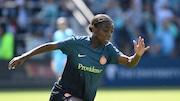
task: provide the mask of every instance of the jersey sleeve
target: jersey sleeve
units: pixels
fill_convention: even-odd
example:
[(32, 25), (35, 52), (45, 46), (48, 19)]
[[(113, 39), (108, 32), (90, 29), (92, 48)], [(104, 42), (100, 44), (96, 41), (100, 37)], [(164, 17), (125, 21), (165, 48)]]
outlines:
[(111, 44), (108, 50), (109, 51), (109, 55), (110, 59), (109, 57), (109, 63), (112, 64), (117, 64), (118, 62), (118, 58), (121, 54), (122, 56), (122, 52), (119, 51), (116, 47)]
[(58, 42), (57, 45), (58, 43), (58, 47), (64, 54), (68, 55), (72, 52), (73, 52), (76, 41), (75, 42), (75, 38), (76, 37), (72, 36), (70, 37), (69, 37), (63, 40)]

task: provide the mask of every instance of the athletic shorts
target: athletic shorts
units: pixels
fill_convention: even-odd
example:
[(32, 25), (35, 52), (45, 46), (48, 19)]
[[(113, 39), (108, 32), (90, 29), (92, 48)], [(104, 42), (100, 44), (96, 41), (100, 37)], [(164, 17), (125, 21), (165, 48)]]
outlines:
[(58, 83), (55, 83), (53, 89), (52, 87), (51, 95), (49, 101), (84, 101), (79, 98), (73, 96), (68, 92), (62, 89), (62, 86), (57, 84)]

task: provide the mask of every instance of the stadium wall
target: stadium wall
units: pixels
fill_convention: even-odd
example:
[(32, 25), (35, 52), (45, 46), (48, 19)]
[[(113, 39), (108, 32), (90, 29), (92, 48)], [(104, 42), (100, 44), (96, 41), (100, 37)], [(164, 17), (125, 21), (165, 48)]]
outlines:
[(143, 58), (137, 66), (136, 68), (128, 68), (121, 65), (109, 65), (106, 70), (105, 75), (102, 82), (102, 85), (108, 87), (115, 87), (119, 86), (126, 87), (180, 87), (180, 58)]
[[(149, 87), (153, 86), (166, 87), (180, 87), (180, 58), (142, 58), (139, 64), (138, 64), (136, 68), (128, 68), (121, 65), (109, 65), (106, 70), (103, 78), (101, 84), (102, 87)], [(24, 61), (26, 62), (20, 67), (15, 70), (8, 71), (8, 62), (10, 61), (4, 60), (0, 60), (0, 88), (11, 87), (41, 87), (52, 87), (53, 84), (56, 80), (55, 76), (52, 71), (50, 65), (49, 60), (33, 60), (29, 59), (28, 61)]]
[(4, 88), (6, 87), (10, 88), (12, 87), (21, 88), (25, 88), (30, 87), (28, 88), (43, 87), (52, 87), (52, 86), (56, 80), (55, 76), (52, 71), (50, 67), (49, 60), (34, 60), (28, 59), (30, 60), (25, 61), (25, 63), (19, 67), (14, 70), (9, 71), (8, 69), (8, 65), (9, 61), (4, 60), (0, 60), (0, 88)]

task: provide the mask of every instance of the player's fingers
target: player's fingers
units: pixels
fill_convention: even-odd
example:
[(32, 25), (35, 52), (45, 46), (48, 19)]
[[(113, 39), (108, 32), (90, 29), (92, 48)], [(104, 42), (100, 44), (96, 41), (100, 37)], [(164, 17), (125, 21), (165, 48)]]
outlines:
[(137, 43), (134, 39), (133, 41), (134, 47), (137, 46)]
[(144, 38), (141, 38), (139, 42), (139, 45), (143, 47), (145, 47)]
[(145, 38), (142, 38), (141, 43), (144, 47), (145, 46), (144, 39)]
[(9, 70), (14, 69), (15, 69), (16, 65), (14, 60), (11, 60), (9, 63), (9, 67), (8, 68)]
[(16, 66), (12, 66), (12, 67), (7, 68), (10, 70), (17, 68), (16, 67)]
[(142, 43), (141, 42), (141, 36), (139, 36), (138, 40), (138, 44)]
[(15, 66), (11, 65), (9, 65), (8, 69), (11, 70), (11, 69), (15, 69)]
[(145, 51), (149, 50), (150, 48), (150, 46), (147, 46), (145, 49)]
[(12, 67), (12, 59), (9, 63), (8, 67), (9, 71)]
[(144, 38), (142, 38), (141, 41), (141, 43), (144, 43)]
[(15, 69), (15, 66), (14, 66), (10, 69)]

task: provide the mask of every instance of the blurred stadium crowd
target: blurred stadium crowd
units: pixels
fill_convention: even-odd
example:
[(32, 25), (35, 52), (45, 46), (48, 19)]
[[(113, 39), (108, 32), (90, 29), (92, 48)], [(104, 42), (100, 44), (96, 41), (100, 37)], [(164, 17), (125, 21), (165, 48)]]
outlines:
[[(132, 55), (133, 51), (133, 45), (132, 40), (137, 38), (140, 35), (145, 38), (146, 44), (151, 46), (151, 49), (144, 56), (151, 57), (179, 57), (180, 55), (180, 7), (180, 0), (83, 0), (92, 12), (93, 14), (104, 13), (108, 14), (114, 20), (115, 28), (113, 37), (112, 42), (117, 46), (119, 50), (128, 55)], [(65, 3), (66, 0), (0, 0), (0, 29), (3, 31), (0, 31), (0, 47), (3, 47), (2, 41), (2, 37), (1, 33), (5, 34), (9, 34), (13, 38), (8, 38), (8, 40), (14, 40), (15, 44), (13, 45), (5, 44), (9, 46), (15, 47), (13, 51), (13, 55), (16, 56), (37, 46), (46, 42), (52, 41), (52, 35), (56, 28), (56, 19), (61, 16), (67, 17), (69, 19), (69, 23), (70, 27), (74, 30), (80, 30), (82, 26), (77, 26), (74, 21), (72, 13), (66, 6)], [(10, 53), (8, 52), (2, 53), (2, 48), (0, 48), (0, 57), (2, 60), (1, 54)], [(75, 34), (80, 34), (81, 32), (75, 32)], [(87, 33), (82, 32), (86, 36)], [(41, 56), (37, 57), (41, 59)]]

